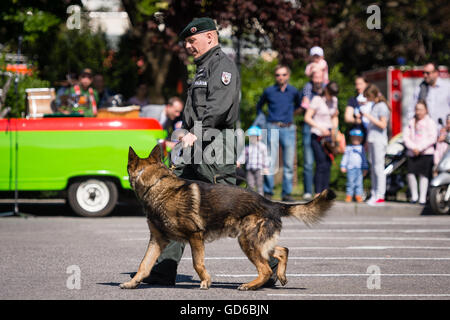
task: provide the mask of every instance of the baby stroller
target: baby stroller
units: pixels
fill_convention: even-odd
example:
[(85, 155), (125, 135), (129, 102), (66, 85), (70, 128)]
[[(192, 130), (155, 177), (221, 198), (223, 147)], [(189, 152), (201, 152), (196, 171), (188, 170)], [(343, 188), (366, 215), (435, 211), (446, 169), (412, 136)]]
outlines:
[(384, 172), (386, 176), (386, 192), (385, 196), (387, 200), (397, 200), (397, 193), (406, 186), (405, 178), (407, 173), (406, 170), (406, 163), (407, 159), (406, 152), (406, 148), (404, 145), (403, 140), (402, 133), (400, 133), (391, 138), (386, 149), (385, 166)]

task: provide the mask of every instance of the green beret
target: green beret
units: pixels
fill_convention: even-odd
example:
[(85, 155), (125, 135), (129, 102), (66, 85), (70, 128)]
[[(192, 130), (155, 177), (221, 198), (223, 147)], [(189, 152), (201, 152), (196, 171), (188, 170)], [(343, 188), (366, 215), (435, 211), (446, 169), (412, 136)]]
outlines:
[(211, 18), (203, 17), (201, 18), (197, 18), (195, 19), (187, 25), (179, 35), (180, 39), (182, 40), (193, 35), (213, 30), (217, 30), (214, 22)]

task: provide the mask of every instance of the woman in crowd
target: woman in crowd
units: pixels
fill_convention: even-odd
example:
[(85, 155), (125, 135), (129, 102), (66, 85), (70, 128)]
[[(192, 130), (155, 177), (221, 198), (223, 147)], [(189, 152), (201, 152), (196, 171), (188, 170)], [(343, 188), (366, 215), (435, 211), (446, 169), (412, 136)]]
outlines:
[(355, 79), (355, 87), (357, 94), (356, 96), (349, 99), (345, 110), (344, 119), (346, 123), (350, 124), (350, 129), (359, 129), (363, 131), (364, 135), (363, 144), (365, 143), (366, 137), (366, 127), (368, 123), (366, 119), (361, 117), (360, 107), (366, 104), (367, 100), (364, 96), (364, 91), (367, 87), (368, 83), (363, 76), (357, 76)]
[(326, 87), (323, 94), (320, 96), (314, 96), (310, 103), (310, 105), (305, 114), (305, 122), (311, 126), (311, 143), (316, 163), (316, 168), (314, 178), (315, 192), (319, 193), (329, 187), (330, 173), (331, 165), (333, 156), (325, 146), (326, 140), (331, 141), (331, 135), (338, 129), (338, 102), (337, 97), (338, 91), (338, 87), (337, 83), (332, 81)]
[(361, 109), (362, 116), (367, 118), (368, 122), (367, 131), (367, 139), (369, 150), (369, 161), (371, 164), (371, 198), (366, 202), (370, 205), (379, 206), (384, 205), (384, 200), (386, 188), (386, 176), (384, 173), (384, 169), (386, 149), (388, 141), (387, 130), (388, 122), (390, 115), (390, 108), (385, 97), (384, 97), (376, 85), (370, 84), (364, 91), (364, 96), (367, 98), (368, 102), (373, 102), (373, 106), (369, 109), (365, 110)]
[[(427, 106), (425, 101), (421, 100), (415, 105), (415, 116), (409, 121), (408, 125), (404, 130), (403, 135), (404, 143), (407, 149), (407, 168), (408, 172), (407, 177), (410, 193), (411, 191), (411, 202), (425, 205), (428, 187), (429, 179), (431, 175), (433, 164), (434, 146), (437, 140), (437, 125), (428, 114)], [(419, 177), (419, 193), (418, 191), (416, 175)]]

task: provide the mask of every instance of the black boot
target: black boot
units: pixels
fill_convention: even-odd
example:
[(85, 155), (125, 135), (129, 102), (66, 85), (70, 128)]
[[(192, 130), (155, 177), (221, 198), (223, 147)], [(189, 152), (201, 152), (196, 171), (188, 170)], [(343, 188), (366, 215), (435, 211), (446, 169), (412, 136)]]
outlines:
[[(155, 265), (151, 271), (150, 275), (146, 278), (144, 278), (142, 282), (153, 285), (174, 286), (176, 278), (177, 270), (177, 262), (171, 259), (166, 259)], [(136, 273), (129, 274), (132, 279)]]

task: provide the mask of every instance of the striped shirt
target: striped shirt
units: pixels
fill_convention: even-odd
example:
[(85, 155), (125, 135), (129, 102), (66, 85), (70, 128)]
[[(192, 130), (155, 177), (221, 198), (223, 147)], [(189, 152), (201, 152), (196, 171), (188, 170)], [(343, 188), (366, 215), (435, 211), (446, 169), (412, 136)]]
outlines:
[(267, 147), (263, 142), (259, 141), (258, 142), (249, 144), (250, 145), (246, 146), (244, 152), (242, 152), (237, 161), (240, 163), (246, 163), (246, 170), (252, 170), (269, 169), (269, 161)]

